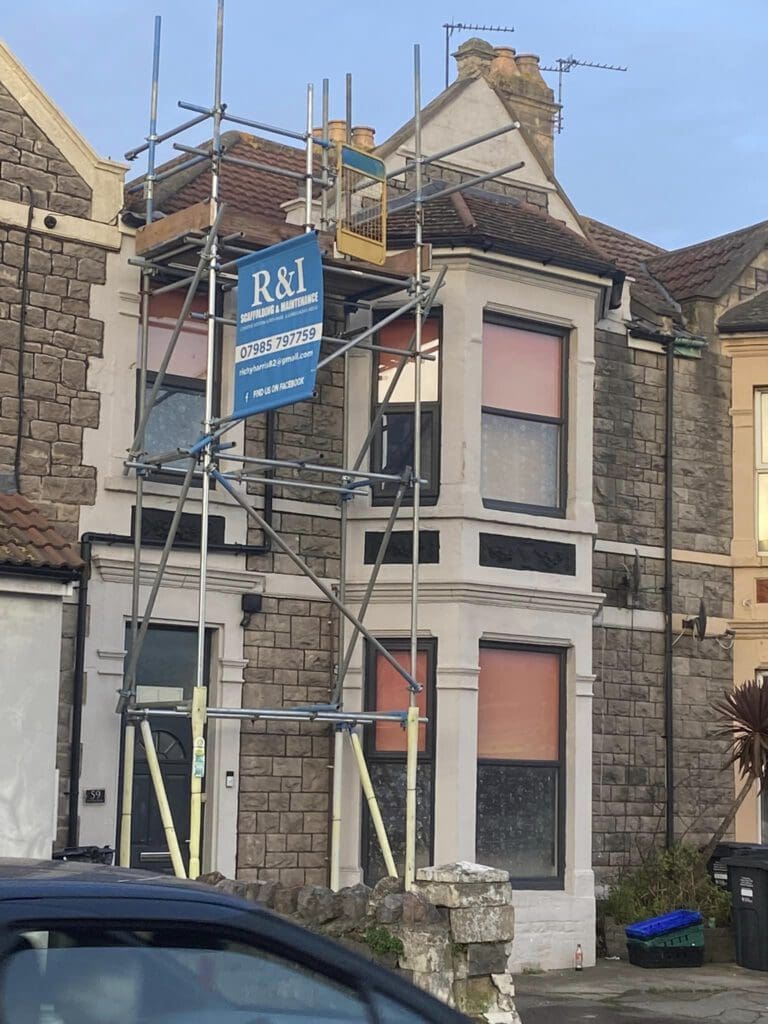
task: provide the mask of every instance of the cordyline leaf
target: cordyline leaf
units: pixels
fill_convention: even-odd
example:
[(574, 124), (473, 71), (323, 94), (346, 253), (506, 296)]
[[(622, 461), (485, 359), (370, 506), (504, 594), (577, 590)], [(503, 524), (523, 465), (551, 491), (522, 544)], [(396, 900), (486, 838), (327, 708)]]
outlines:
[(729, 756), (725, 765), (737, 765), (742, 777), (767, 781), (768, 777), (768, 687), (760, 680), (747, 680), (712, 704), (713, 708), (723, 724), (716, 734), (716, 738), (726, 738), (729, 742)]

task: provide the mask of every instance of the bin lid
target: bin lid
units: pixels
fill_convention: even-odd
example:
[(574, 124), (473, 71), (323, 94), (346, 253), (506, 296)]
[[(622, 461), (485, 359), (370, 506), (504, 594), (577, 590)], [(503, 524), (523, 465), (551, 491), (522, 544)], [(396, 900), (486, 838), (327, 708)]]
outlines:
[(723, 862), (729, 867), (740, 868), (756, 868), (768, 871), (768, 850), (763, 854), (758, 854), (738, 856), (725, 858)]

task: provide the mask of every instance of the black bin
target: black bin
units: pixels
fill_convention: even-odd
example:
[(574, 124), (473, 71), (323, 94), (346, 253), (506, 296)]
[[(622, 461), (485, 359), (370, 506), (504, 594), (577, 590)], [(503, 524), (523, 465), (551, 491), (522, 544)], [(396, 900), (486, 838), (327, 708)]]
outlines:
[(53, 853), (53, 860), (84, 862), (108, 865), (113, 865), (114, 850), (108, 846), (100, 847), (91, 845), (89, 846), (70, 847)]
[(707, 864), (708, 873), (716, 885), (722, 889), (728, 889), (728, 869), (725, 861), (731, 858), (762, 856), (768, 857), (768, 845), (756, 843), (749, 843), (726, 841), (718, 844)]
[(768, 857), (736, 857), (727, 859), (729, 888), (731, 889), (737, 963), (741, 966), (753, 970), (768, 971)]

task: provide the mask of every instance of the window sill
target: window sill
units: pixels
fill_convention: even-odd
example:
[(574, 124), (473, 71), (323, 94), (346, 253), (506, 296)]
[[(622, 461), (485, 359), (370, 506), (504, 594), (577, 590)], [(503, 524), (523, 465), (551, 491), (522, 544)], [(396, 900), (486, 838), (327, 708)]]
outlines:
[(501, 501), (499, 500), (483, 498), (482, 502), (483, 508), (493, 510), (528, 516), (533, 516), (539, 519), (552, 519), (565, 520), (567, 512), (565, 508), (555, 508), (535, 506)]

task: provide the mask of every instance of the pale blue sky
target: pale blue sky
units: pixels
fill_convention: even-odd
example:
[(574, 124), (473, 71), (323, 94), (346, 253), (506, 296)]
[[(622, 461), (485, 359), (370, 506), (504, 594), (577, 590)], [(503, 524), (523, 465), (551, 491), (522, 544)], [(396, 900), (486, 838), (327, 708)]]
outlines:
[[(516, 4), (469, 0), (391, 0), (387, 3), (226, 0), (224, 97), (233, 113), (302, 130), (305, 83), (331, 78), (332, 116), (343, 116), (345, 72), (354, 74), (354, 122), (374, 125), (380, 140), (410, 116), (412, 108), (411, 44), (421, 43), (425, 103), (443, 86), (443, 21), (513, 24), (512, 36), (486, 36), (493, 42), (540, 54), (545, 65), (567, 55), (630, 67), (626, 74), (578, 69), (565, 78), (565, 131), (556, 141), (556, 173), (580, 211), (668, 247), (687, 244), (767, 218), (765, 180), (768, 146), (766, 115), (768, 0), (530, 0)], [(1, 26), (4, 40), (102, 156), (117, 158), (146, 135), (153, 17), (163, 15), (160, 128), (169, 127), (185, 116), (174, 107), (178, 98), (205, 104), (210, 98), (216, 0), (27, 0), (5, 5)]]

